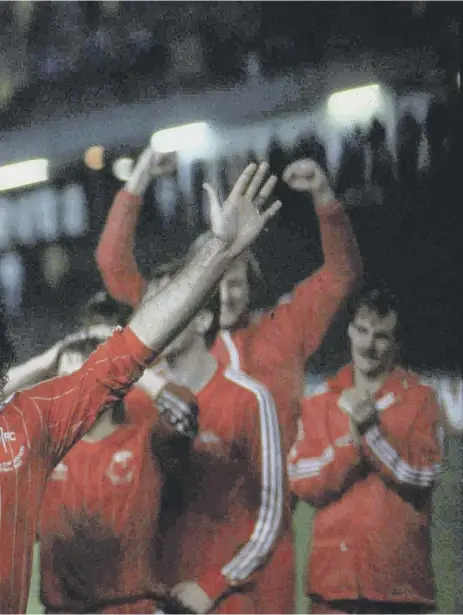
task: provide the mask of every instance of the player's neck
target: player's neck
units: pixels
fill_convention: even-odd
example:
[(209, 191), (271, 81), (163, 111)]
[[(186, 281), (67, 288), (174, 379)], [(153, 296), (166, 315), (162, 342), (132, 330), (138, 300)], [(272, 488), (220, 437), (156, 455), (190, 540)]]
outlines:
[(111, 409), (103, 413), (86, 435), (84, 436), (84, 440), (91, 442), (97, 442), (101, 440), (110, 435), (120, 427), (120, 424), (116, 423), (113, 419), (113, 410)]
[(210, 381), (213, 377), (217, 369), (218, 364), (214, 357), (210, 354), (204, 342), (200, 340), (180, 355), (168, 361), (169, 368), (172, 375), (176, 381), (180, 382), (191, 391), (196, 394), (202, 390)]
[(246, 310), (240, 317), (232, 326), (227, 328), (223, 328), (222, 331), (227, 331), (233, 333), (241, 329), (246, 328), (256, 320), (258, 315), (256, 312), (252, 311)]
[(395, 366), (391, 365), (389, 369), (383, 371), (376, 375), (367, 375), (361, 372), (354, 367), (354, 376), (355, 388), (363, 392), (373, 396), (379, 391), (389, 377)]

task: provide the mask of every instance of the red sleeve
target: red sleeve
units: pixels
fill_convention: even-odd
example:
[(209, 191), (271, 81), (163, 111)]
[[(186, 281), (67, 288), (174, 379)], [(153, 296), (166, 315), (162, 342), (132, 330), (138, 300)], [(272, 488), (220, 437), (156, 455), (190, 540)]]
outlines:
[(353, 443), (350, 437), (348, 417), (340, 412), (339, 420), (345, 422), (345, 435), (335, 441), (332, 440), (326, 426), (326, 415), (323, 408), (324, 400), (317, 396), (304, 400), (299, 421), (298, 437), (290, 452), (288, 459), (288, 472), (291, 490), (299, 497), (315, 505), (320, 505), (331, 496), (342, 492), (349, 478), (362, 462), (360, 451)]
[(66, 453), (92, 426), (102, 411), (126, 394), (132, 385), (141, 375), (145, 365), (152, 357), (153, 351), (144, 346), (129, 328), (117, 330), (107, 342), (100, 345), (80, 369), (71, 375), (48, 380), (20, 394), (27, 396), (30, 402), (36, 405), (44, 423), (50, 443), (52, 463), (53, 467)]
[(334, 317), (362, 274), (362, 263), (356, 240), (348, 217), (340, 204), (335, 201), (329, 209), (318, 212), (324, 265), (311, 276), (297, 286), (290, 299), (281, 303), (263, 317), (264, 326), (269, 326), (269, 338), (291, 357), (300, 354), (305, 361), (318, 349)]
[[(416, 415), (412, 425), (405, 433), (401, 433), (401, 423), (390, 421), (386, 428), (384, 421), (378, 420), (371, 425), (365, 432), (363, 438), (363, 452), (376, 470), (386, 481), (391, 481), (406, 487), (422, 489), (428, 489), (433, 487), (442, 473), (442, 453), (439, 438), (439, 410), (438, 403), (433, 392), (430, 390), (416, 402)], [(401, 403), (413, 405), (414, 400), (410, 398)], [(409, 397), (413, 394), (413, 390), (409, 390)]]
[(152, 398), (137, 384), (129, 391), (124, 400), (125, 412), (125, 417), (128, 422), (138, 425), (146, 424), (147, 422), (154, 426), (159, 421), (158, 411)]
[(96, 262), (108, 291), (116, 300), (134, 307), (140, 303), (146, 289), (146, 281), (139, 271), (133, 252), (133, 246), (137, 222), (142, 202), (141, 197), (133, 195), (121, 189), (116, 195), (111, 207), (96, 250)]
[(253, 575), (265, 565), (278, 538), (283, 514), (284, 467), (281, 441), (276, 409), (273, 399), (267, 389), (259, 383), (239, 372), (235, 373), (228, 369), (227, 376), (251, 392), (255, 399), (241, 406), (236, 433), (242, 434), (241, 443), (243, 453), (249, 461), (249, 470), (256, 483), (256, 488), (260, 493), (260, 506), (246, 536), (237, 532), (235, 553), (223, 553), (223, 561), (217, 563), (216, 567), (206, 570), (197, 581), (211, 599), (218, 599), (229, 587), (238, 587), (248, 582)]

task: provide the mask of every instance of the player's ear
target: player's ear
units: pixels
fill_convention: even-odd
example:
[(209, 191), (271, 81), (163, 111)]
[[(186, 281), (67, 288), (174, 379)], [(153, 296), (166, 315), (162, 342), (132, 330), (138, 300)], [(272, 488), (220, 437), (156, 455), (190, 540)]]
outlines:
[(196, 318), (196, 326), (198, 331), (201, 335), (205, 335), (211, 327), (213, 322), (214, 316), (211, 310), (203, 309), (199, 313)]
[(351, 342), (352, 342), (354, 334), (354, 327), (352, 322), (350, 323), (349, 324), (347, 330), (348, 337)]

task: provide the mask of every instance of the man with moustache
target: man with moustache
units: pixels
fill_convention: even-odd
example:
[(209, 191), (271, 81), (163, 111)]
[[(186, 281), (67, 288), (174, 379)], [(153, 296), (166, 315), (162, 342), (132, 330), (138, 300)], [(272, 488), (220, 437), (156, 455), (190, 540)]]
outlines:
[(439, 406), (432, 388), (421, 383), (418, 376), (400, 366), (398, 356), (398, 308), (395, 298), (384, 289), (374, 289), (359, 299), (348, 330), (353, 361), (303, 403), (298, 436), (289, 456), (288, 469), (292, 492), (316, 507), (308, 579), (308, 593), (312, 598), (312, 613), (429, 613), (435, 610), (435, 590), (431, 559), (431, 542), (430, 538), (432, 495), (441, 470), (441, 451), (439, 435)]

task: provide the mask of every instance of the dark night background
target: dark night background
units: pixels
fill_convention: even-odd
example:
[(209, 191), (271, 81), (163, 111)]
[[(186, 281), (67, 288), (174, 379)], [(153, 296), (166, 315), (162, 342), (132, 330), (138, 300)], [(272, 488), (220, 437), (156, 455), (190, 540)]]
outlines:
[[(21, 136), (21, 128), (42, 124), (56, 118), (148, 100), (246, 82), (246, 59), (251, 52), (258, 58), (261, 76), (270, 84), (281, 74), (298, 74), (305, 65), (323, 82), (331, 59), (341, 57), (355, 68), (356, 58), (368, 51), (380, 67), (383, 53), (407, 58), (409, 50), (427, 49), (437, 61), (431, 68), (424, 63), (409, 66), (407, 71), (397, 70), (387, 85), (399, 95), (414, 90), (433, 92), (425, 121), (420, 124), (411, 116), (402, 118), (397, 128), (397, 159), (393, 166), (383, 154), (387, 146), (382, 125), (378, 121), (353, 139), (345, 139), (339, 171), (332, 178), (340, 196), (347, 196), (358, 206), (350, 209), (365, 261), (368, 278), (384, 280), (400, 295), (403, 311), (405, 357), (412, 365), (454, 369), (460, 363), (461, 317), (460, 294), (460, 249), (459, 138), (460, 108), (456, 74), (459, 69), (459, 3), (439, 2), (265, 2), (227, 3), (133, 2), (111, 3), (89, 2), (31, 3), (27, 16), (14, 9), (14, 3), (2, 2), (0, 23), (5, 59), (17, 57), (6, 87), (0, 114), (1, 132)], [(108, 170), (98, 174), (82, 165), (83, 151), (78, 151), (52, 178), (56, 188), (75, 178), (84, 188), (88, 206), (88, 233), (70, 240), (64, 233), (54, 242), (67, 249), (72, 268), (57, 288), (46, 287), (39, 265), (47, 242), (15, 242), (7, 247), (19, 253), (27, 270), (20, 311), (13, 314), (13, 324), (21, 333), (23, 317), (27, 312), (42, 323), (49, 317), (42, 315), (44, 296), (55, 321), (69, 322), (74, 306), (100, 284), (90, 257), (114, 192), (121, 184)], [(285, 206), (275, 227), (261, 240), (258, 251), (269, 286), (261, 302), (269, 305), (319, 263), (317, 227), (313, 214), (293, 195), (280, 188)], [(136, 245), (142, 264), (153, 255), (150, 245), (154, 232), (163, 237), (166, 254), (155, 253), (157, 261), (179, 251), (202, 227), (201, 218), (194, 227), (186, 228), (182, 214), (188, 205), (179, 193), (176, 233), (163, 223), (154, 198), (148, 196)], [(326, 164), (325, 145), (305, 134), (291, 147), (269, 138), (268, 157), (276, 173), (297, 156), (311, 155)], [(193, 35), (201, 61), (198, 70), (175, 74), (176, 44)], [(425, 134), (427, 139), (429, 164), (423, 169), (417, 169), (418, 145)], [(375, 160), (366, 180), (362, 150), (368, 144)], [(144, 143), (120, 144), (132, 156), (140, 152)], [(326, 348), (340, 335), (343, 327), (339, 325)], [(39, 337), (31, 346), (48, 344), (50, 340)], [(197, 186), (203, 170), (198, 160), (196, 180)], [(8, 153), (2, 150), (2, 159), (8, 162)], [(63, 317), (62, 305), (71, 306)], [(379, 201), (373, 185), (380, 188)], [(110, 11), (105, 4), (117, 6)]]

